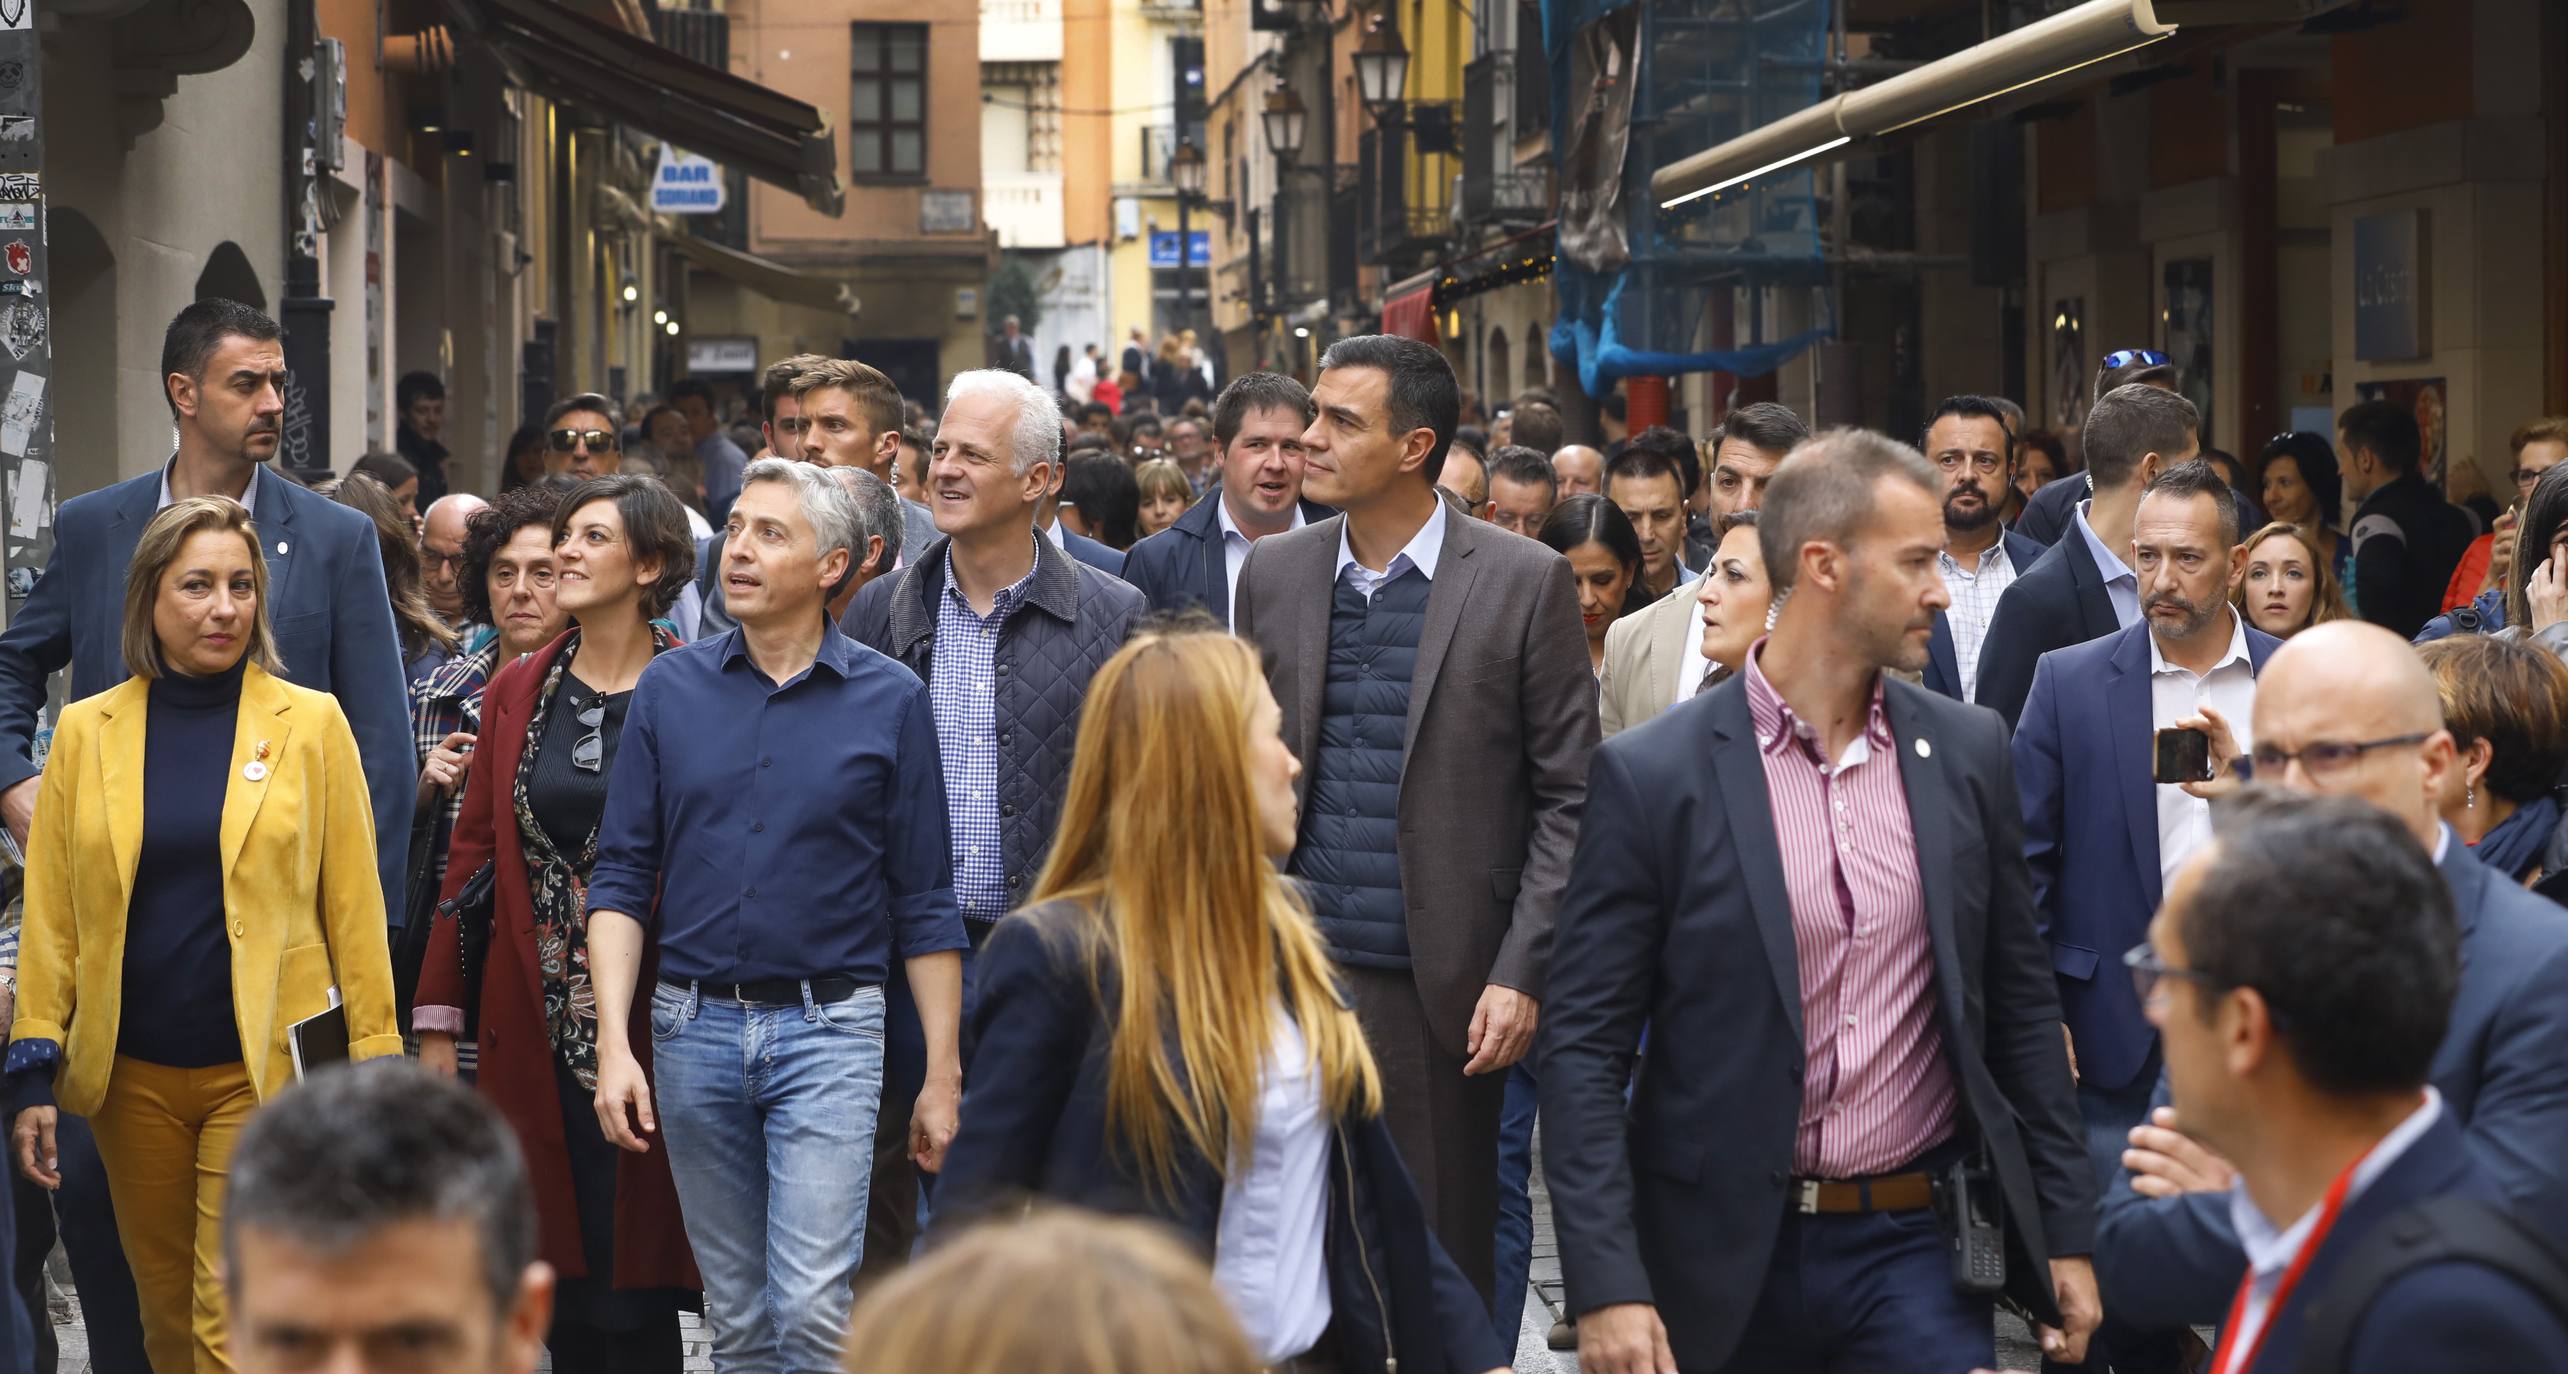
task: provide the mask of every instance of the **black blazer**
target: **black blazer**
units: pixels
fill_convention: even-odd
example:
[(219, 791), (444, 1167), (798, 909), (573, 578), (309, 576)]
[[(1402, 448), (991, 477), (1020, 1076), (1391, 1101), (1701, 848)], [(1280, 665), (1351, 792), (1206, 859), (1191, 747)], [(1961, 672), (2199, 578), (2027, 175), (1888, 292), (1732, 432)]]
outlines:
[(1981, 653), (1975, 703), (1998, 711), (2012, 730), (2028, 697), (2039, 657), (2051, 650), (2106, 636), (2123, 629), (2087, 542), (2072, 524), (2071, 531), (2013, 582), (2001, 596)]
[[(1720, 1368), (1749, 1321), (1785, 1214), (1806, 1064), (1795, 935), (1744, 678), (1736, 678), (1606, 742), (1598, 751), (1557, 939), (1579, 955), (1555, 963), (1541, 1027), (1540, 1098), (1546, 1169), (1571, 1313), (1623, 1302), (1655, 1302), (1681, 1369)], [(1934, 955), (1937, 1022), (1958, 1086), (1961, 1130), (1987, 1143), (2007, 1208), (2010, 1290), (2046, 1319), (2057, 1321), (2047, 1261), (2091, 1250), (2095, 1192), (2064, 1047), (2049, 953), (2036, 928), (2004, 730), (1991, 714), (1892, 679), (1883, 688), (1912, 819)], [(1644, 1024), (1652, 1041), (1625, 1112), (1624, 1088)]]
[[(1956, 647), (1946, 612), (1939, 610), (1935, 615), (1929, 645), (1929, 661), (1923, 673), (1922, 682), (1929, 690), (1958, 701), (1963, 699)], [(2003, 530), (2000, 535), (2017, 574), (2028, 571), (2047, 551), (2044, 545), (2013, 530)], [(1988, 652), (1983, 644), (1983, 665)]]
[(2037, 489), (2019, 514), (2011, 531), (2044, 547), (2055, 546), (2074, 525), (2070, 513), (2077, 503), (2091, 495), (2093, 485), (2087, 474), (2081, 471), (2057, 478)]
[[(1153, 613), (1170, 613), (1200, 608), (1228, 627), (1230, 616), (1230, 591), (1218, 510), (1221, 493), (1217, 485), (1166, 529), (1135, 544), (1126, 555), (1122, 576), (1145, 595)], [(1337, 512), (1305, 499), (1300, 504), (1305, 524), (1316, 524)]]
[[(980, 952), (962, 1121), (939, 1179), (932, 1238), (1033, 1197), (1166, 1223), (1210, 1257), (1217, 1234), (1225, 1182), (1212, 1161), (1190, 1151), (1180, 1163), (1173, 1197), (1149, 1187), (1106, 1130), (1109, 1018), (1120, 992), (1110, 963), (1092, 979), (1078, 912), (1047, 903), (1002, 919)], [(1380, 1117), (1340, 1119), (1334, 1127), (1326, 1256), (1334, 1315), (1331, 1327), (1347, 1368), (1405, 1367), (1442, 1374), (1477, 1374), (1506, 1365), (1485, 1304), (1431, 1233), (1414, 1186)]]

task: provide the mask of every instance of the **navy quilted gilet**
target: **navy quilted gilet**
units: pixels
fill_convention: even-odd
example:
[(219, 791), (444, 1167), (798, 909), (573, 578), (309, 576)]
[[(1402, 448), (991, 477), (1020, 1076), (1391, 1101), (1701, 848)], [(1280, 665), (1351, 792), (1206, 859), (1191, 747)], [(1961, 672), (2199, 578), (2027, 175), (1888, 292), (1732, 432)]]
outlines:
[(1299, 843), (1291, 860), (1332, 953), (1349, 964), (1381, 968), (1408, 968), (1410, 955), (1397, 847), (1399, 791), (1411, 690), (1430, 588), (1428, 578), (1413, 569), (1384, 585), (1369, 605), (1343, 576), (1334, 592), (1322, 714)]

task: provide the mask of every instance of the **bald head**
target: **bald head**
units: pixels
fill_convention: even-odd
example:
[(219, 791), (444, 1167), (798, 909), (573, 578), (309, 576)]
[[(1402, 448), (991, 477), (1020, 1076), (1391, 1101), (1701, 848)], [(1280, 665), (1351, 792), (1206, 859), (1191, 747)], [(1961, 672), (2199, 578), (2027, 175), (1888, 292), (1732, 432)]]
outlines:
[(487, 508), (487, 502), (469, 493), (453, 493), (433, 501), (422, 517), (423, 576), (433, 611), (452, 624), (464, 613), (460, 588), (461, 560), (467, 522), (474, 513)]
[(2335, 621), (2306, 629), (2275, 652), (2258, 676), (2252, 735), (2255, 750), (2303, 755), (2317, 744), (2361, 745), (2419, 735), (2422, 741), (2370, 748), (2333, 773), (2314, 777), (2304, 760), (2279, 771), (2262, 769), (2257, 778), (2302, 791), (2354, 796), (2388, 810), (2408, 825), (2431, 851), (2438, 837), (2437, 801), (2445, 772), (2454, 766), (2453, 742), (2443, 727), (2439, 695), (2431, 675), (2408, 642), (2384, 629), (2361, 621)]
[(1550, 456), (1558, 487), (1558, 496), (1562, 501), (1576, 494), (1602, 494), (1604, 459), (1600, 451), (1590, 446), (1574, 444), (1562, 447)]

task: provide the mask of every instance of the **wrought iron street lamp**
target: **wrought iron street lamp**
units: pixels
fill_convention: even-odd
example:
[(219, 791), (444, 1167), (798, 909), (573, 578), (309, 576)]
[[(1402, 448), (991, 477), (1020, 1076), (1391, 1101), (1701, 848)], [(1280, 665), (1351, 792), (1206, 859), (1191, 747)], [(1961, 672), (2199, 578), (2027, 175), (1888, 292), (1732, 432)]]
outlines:
[(1280, 81), (1266, 98), (1262, 119), (1265, 140), (1270, 151), (1279, 162), (1290, 164), (1297, 160), (1306, 134), (1308, 113), (1298, 95)]
[(1390, 14), (1376, 15), (1370, 22), (1368, 33), (1352, 57), (1362, 100), (1378, 121), (1393, 113), (1404, 98), (1409, 55)]

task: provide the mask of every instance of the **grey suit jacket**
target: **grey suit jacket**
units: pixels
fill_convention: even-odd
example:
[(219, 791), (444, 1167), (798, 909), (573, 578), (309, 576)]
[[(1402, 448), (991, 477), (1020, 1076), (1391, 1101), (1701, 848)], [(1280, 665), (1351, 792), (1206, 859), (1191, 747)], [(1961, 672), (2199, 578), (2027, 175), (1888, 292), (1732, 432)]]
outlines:
[(1607, 737), (1656, 717), (1675, 702), (1677, 666), (1683, 656), (1696, 652), (1703, 630), (1697, 598), (1701, 577), (1686, 581), (1643, 610), (1616, 621), (1608, 628), (1604, 665), (1599, 687), (1602, 734)]
[[(1543, 545), (1475, 520), (1448, 517), (1413, 679), (1398, 808), (1401, 877), (1416, 986), (1441, 1048), (1460, 1058), (1478, 997), (1493, 982), (1540, 998), (1598, 732), (1595, 687), (1567, 560)], [(1258, 540), (1242, 570), (1234, 629), (1264, 651), (1287, 745), (1303, 760), (1312, 759), (1319, 736), (1337, 558), (1344, 516)], [(1296, 787), (1307, 803), (1309, 773)]]

